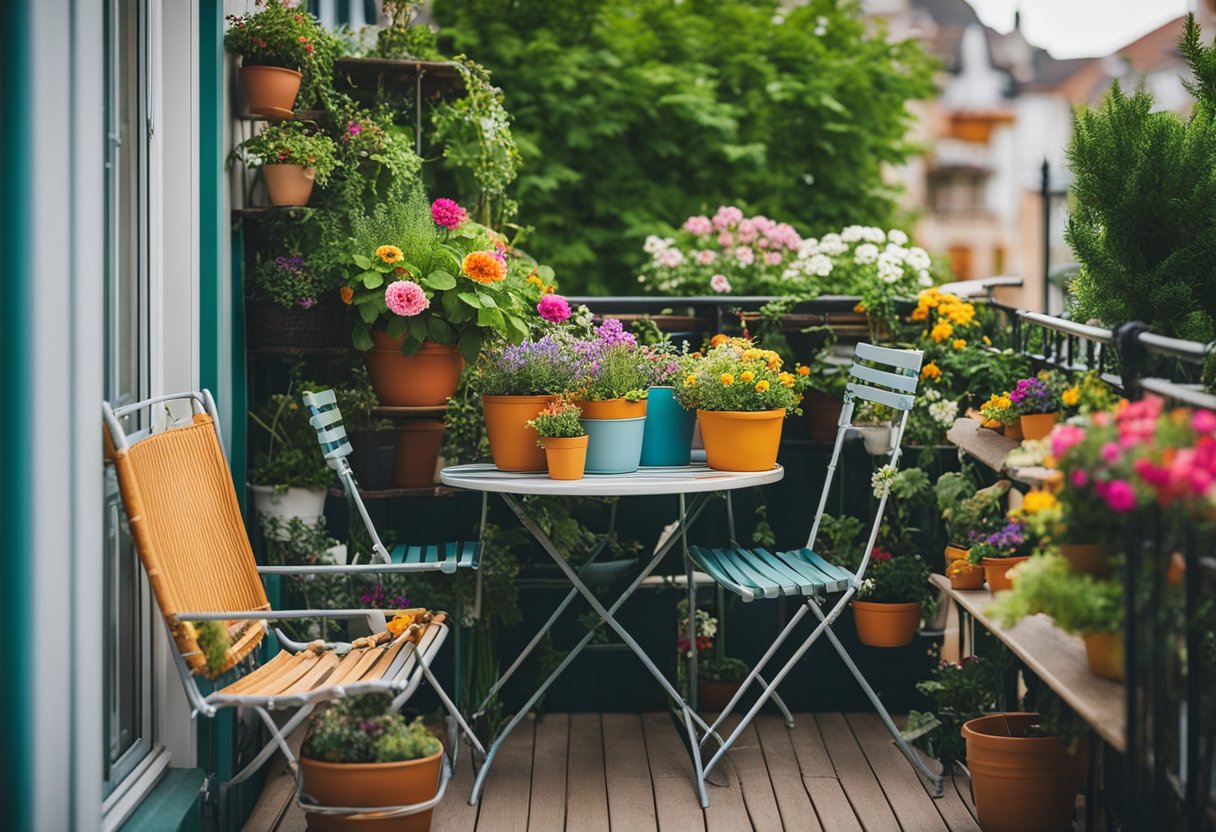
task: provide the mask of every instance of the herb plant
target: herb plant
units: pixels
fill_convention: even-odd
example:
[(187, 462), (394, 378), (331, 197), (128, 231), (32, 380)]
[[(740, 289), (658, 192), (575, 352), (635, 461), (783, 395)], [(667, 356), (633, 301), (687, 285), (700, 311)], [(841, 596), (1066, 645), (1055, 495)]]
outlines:
[(1124, 608), (1122, 584), (1118, 579), (1096, 579), (1092, 576), (1073, 573), (1067, 561), (1057, 554), (1044, 554), (1033, 558), (1017, 567), (1017, 578), (1012, 589), (997, 596), (987, 611), (1008, 627), (1027, 616), (1040, 613), (1050, 616), (1061, 629), (1076, 634), (1095, 632), (1117, 632), (1122, 629)]
[(327, 706), (314, 718), (301, 752), (306, 758), (338, 763), (383, 763), (419, 759), (439, 753), (442, 749), (442, 743), (430, 734), (420, 718), (409, 721), (402, 715), (389, 709), (392, 698), (384, 694), (370, 694), (361, 696), (349, 696)]
[(918, 555), (891, 555), (876, 548), (857, 596), (859, 600), (877, 603), (930, 603), (934, 596), (929, 580), (930, 569)]

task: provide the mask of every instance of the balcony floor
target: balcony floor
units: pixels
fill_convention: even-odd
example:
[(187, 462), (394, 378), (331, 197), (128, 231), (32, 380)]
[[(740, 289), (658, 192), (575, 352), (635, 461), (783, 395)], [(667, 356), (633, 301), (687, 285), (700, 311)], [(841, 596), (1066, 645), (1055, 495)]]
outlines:
[[(473, 777), (469, 755), (464, 752), (444, 802), (434, 811), (432, 832), (509, 832), (513, 830), (570, 830), (577, 832), (662, 830), (666, 832), (764, 830), (824, 830), (828, 832), (908, 832), (978, 830), (964, 778), (958, 774), (942, 799), (933, 801), (874, 714), (800, 714), (791, 732), (777, 715), (761, 715), (743, 735), (711, 778), (719, 785), (709, 787), (710, 809), (702, 810), (697, 802), (689, 759), (667, 714), (558, 713), (522, 723), (499, 753), (479, 807), (466, 805)], [(280, 776), (268, 781), (263, 796), (245, 828), (246, 832), (295, 832), (307, 828), (304, 813), (295, 806), (290, 777)]]

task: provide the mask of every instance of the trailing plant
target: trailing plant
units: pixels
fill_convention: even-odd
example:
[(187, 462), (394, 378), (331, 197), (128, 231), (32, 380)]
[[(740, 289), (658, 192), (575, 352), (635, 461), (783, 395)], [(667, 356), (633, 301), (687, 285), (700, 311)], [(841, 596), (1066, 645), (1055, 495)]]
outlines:
[(337, 165), (336, 148), (334, 142), (326, 135), (316, 132), (302, 121), (286, 121), (279, 124), (272, 124), (234, 148), (231, 159), (240, 159), (247, 165), (254, 167), (273, 164), (293, 164), (302, 166), (312, 171), (317, 184), (325, 185)]
[(303, 76), (301, 83), (304, 105), (323, 105), (332, 94), (333, 63), (341, 48), (340, 41), (325, 30), (302, 2), (297, 4), (289, 0), (257, 0), (260, 11), (244, 16), (228, 15), (229, 26), (224, 38), (224, 45), (229, 52), (240, 55), (244, 66), (275, 66), (301, 71)]
[(336, 763), (381, 763), (414, 760), (434, 755), (442, 750), (442, 743), (429, 733), (420, 716), (409, 722), (401, 713), (390, 710), (391, 698), (388, 694), (369, 694), (358, 696), (349, 696), (328, 705), (314, 718), (301, 751), (302, 757)]
[(412, 0), (386, 0), (382, 4), (382, 13), (388, 17), (388, 24), (378, 31), (375, 47), (371, 54), (376, 57), (393, 59), (410, 58), (422, 60), (437, 60), (439, 56), (436, 34), (427, 25), (416, 22), (416, 16), (423, 3)]

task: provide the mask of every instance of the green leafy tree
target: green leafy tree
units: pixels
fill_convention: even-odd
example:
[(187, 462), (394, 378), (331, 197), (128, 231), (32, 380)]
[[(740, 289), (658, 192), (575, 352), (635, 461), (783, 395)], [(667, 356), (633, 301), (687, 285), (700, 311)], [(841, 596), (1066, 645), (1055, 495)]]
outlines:
[(596, 293), (626, 292), (644, 258), (641, 245), (647, 234), (666, 232), (689, 215), (736, 203), (816, 234), (852, 223), (888, 224), (894, 207), (892, 190), (882, 182), (881, 165), (903, 161), (912, 149), (904, 138), (911, 120), (905, 102), (931, 94), (931, 64), (917, 41), (892, 43), (863, 21), (855, 1), (816, 0), (792, 9), (781, 3), (738, 0), (621, 0), (593, 3), (582, 0), (436, 0), (435, 9), (446, 51), (474, 54), (505, 92), (522, 161), (517, 188), (520, 223), (535, 227), (534, 245), (549, 256), (568, 287)]

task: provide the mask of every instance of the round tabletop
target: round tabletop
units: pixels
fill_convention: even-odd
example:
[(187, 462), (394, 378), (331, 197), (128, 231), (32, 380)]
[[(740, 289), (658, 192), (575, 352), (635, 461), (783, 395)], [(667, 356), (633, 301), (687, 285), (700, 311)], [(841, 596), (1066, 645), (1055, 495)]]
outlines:
[(782, 480), (785, 471), (779, 464), (763, 472), (730, 472), (711, 469), (702, 462), (684, 466), (664, 467), (645, 467), (628, 474), (588, 475), (582, 479), (571, 481), (551, 480), (546, 473), (524, 473), (501, 471), (491, 464), (472, 464), (446, 467), (439, 472), (442, 484), (477, 491), (529, 495), (588, 496), (618, 496), (684, 494), (732, 490), (768, 484)]

